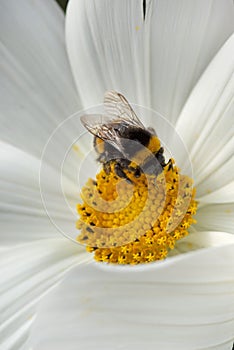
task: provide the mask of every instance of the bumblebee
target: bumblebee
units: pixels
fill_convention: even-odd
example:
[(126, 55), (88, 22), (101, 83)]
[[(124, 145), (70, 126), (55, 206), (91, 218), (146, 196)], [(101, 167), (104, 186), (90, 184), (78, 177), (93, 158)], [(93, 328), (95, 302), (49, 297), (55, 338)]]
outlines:
[(98, 154), (98, 161), (102, 163), (107, 174), (110, 170), (110, 165), (114, 163), (114, 167), (116, 175), (131, 182), (126, 173), (131, 171), (137, 179), (142, 173), (158, 175), (168, 163), (165, 163), (164, 150), (153, 128), (146, 128), (141, 122), (124, 96), (117, 92), (113, 91), (106, 91), (104, 98), (105, 115), (85, 115), (81, 117), (81, 122), (88, 131), (94, 135), (94, 146)]

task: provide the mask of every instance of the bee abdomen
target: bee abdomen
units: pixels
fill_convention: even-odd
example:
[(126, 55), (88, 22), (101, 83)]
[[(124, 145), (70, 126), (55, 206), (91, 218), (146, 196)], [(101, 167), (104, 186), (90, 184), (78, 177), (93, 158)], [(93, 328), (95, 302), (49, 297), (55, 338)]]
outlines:
[(148, 174), (152, 174), (156, 175), (160, 174), (165, 166), (166, 165), (165, 160), (163, 153), (164, 151), (162, 146), (156, 154), (152, 154), (151, 156), (147, 157), (141, 167), (143, 172), (147, 173)]

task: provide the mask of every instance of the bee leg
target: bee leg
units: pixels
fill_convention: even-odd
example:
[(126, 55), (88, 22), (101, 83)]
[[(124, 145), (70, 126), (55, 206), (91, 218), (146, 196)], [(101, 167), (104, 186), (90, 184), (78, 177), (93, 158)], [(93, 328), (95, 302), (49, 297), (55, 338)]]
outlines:
[(122, 158), (118, 160), (118, 162), (122, 168), (128, 168), (128, 167), (131, 162), (130, 160), (123, 158)]
[(127, 176), (123, 170), (120, 164), (118, 163), (116, 163), (115, 167), (115, 171), (116, 175), (120, 177), (120, 178), (124, 178), (127, 182), (132, 184), (132, 182)]
[(136, 167), (128, 166), (127, 169), (129, 172), (133, 173), (134, 177), (138, 178), (140, 177), (142, 172), (140, 168), (138, 167)]
[(135, 177), (138, 178), (141, 176), (141, 171), (139, 167), (135, 169), (134, 174)]
[(157, 153), (155, 155), (156, 158), (159, 163), (162, 167), (164, 167), (168, 164), (165, 163), (165, 159), (163, 154), (164, 152), (164, 150), (162, 146)]
[(164, 165), (167, 166), (168, 164), (168, 170), (174, 169), (173, 168), (173, 164), (172, 159), (168, 159), (170, 160)]

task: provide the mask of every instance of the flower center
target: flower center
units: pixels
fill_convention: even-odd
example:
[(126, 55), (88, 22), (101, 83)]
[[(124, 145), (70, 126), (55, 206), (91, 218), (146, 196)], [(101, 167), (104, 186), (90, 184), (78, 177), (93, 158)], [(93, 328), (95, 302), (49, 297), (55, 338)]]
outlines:
[(187, 235), (189, 226), (196, 221), (191, 217), (196, 213), (197, 205), (195, 198), (195, 190), (192, 185), (192, 180), (187, 176), (180, 174), (178, 167), (173, 165), (173, 159), (162, 171), (159, 175), (152, 175), (142, 174), (138, 177), (126, 169), (125, 173), (130, 181), (118, 177), (115, 172), (115, 161), (113, 161), (108, 172), (102, 169), (96, 177), (96, 181), (89, 179), (81, 194), (83, 204), (78, 204), (77, 208), (80, 216), (76, 226), (81, 231), (76, 240), (85, 245), (88, 252), (94, 252), (94, 258), (98, 261), (121, 264), (133, 264), (146, 263), (163, 259), (167, 256), (168, 252), (174, 248), (177, 241)]

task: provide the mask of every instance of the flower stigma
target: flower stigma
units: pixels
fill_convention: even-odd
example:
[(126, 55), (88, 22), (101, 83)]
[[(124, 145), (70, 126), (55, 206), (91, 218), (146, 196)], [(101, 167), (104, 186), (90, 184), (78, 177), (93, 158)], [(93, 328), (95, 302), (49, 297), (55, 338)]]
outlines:
[(96, 180), (89, 179), (81, 191), (82, 204), (77, 205), (79, 219), (76, 226), (80, 231), (76, 241), (86, 245), (87, 252), (93, 252), (96, 261), (117, 264), (133, 264), (148, 263), (164, 259), (175, 246), (177, 241), (187, 236), (190, 225), (196, 222), (192, 216), (196, 214), (197, 206), (195, 199), (195, 190), (192, 179), (182, 174), (172, 158), (159, 174), (151, 175), (142, 172), (137, 178), (132, 171), (126, 169), (125, 173), (128, 181), (118, 176), (115, 171), (116, 161), (112, 161), (108, 172), (104, 166), (96, 176)]

